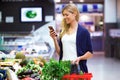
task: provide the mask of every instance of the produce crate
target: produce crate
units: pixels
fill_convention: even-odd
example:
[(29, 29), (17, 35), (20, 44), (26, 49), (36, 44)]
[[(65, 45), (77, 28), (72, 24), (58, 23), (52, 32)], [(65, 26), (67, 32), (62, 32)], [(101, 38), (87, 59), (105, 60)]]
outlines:
[(63, 80), (91, 80), (92, 76), (93, 78), (92, 73), (85, 73), (81, 75), (77, 74), (70, 74), (72, 75), (68, 74), (63, 76), (62, 79)]

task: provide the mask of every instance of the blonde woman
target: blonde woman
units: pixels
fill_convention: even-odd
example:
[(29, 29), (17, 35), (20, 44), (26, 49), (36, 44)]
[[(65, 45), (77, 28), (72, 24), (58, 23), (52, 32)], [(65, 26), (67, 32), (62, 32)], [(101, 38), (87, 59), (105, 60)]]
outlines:
[(82, 71), (87, 73), (88, 72), (87, 65), (87, 59), (91, 58), (93, 54), (91, 42), (90, 35), (88, 31), (88, 30), (83, 27), (78, 23), (79, 19), (79, 14), (80, 14), (78, 9), (75, 4), (71, 3), (69, 4), (68, 4), (63, 8), (62, 13), (63, 16), (62, 29), (59, 37), (59, 41), (56, 35), (56, 32), (52, 29), (50, 29), (50, 35), (53, 39), (55, 45), (56, 51), (60, 57), (59, 59), (62, 60), (70, 60), (77, 64), (79, 64), (80, 68)]

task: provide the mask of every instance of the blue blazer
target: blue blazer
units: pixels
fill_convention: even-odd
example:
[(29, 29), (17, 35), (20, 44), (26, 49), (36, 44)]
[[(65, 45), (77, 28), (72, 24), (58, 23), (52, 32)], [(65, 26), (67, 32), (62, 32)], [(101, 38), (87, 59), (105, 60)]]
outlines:
[[(77, 55), (78, 57), (84, 55), (87, 51), (91, 51), (89, 52), (93, 53), (91, 41), (90, 36), (90, 34), (87, 29), (86, 30), (83, 26), (82, 27), (79, 23), (78, 26), (76, 38), (76, 43)], [(82, 60), (79, 62), (80, 68), (83, 72), (88, 72), (88, 69), (86, 64), (87, 62), (87, 60)], [(60, 50), (60, 56), (59, 60), (62, 60), (63, 52), (61, 38), (59, 42)]]

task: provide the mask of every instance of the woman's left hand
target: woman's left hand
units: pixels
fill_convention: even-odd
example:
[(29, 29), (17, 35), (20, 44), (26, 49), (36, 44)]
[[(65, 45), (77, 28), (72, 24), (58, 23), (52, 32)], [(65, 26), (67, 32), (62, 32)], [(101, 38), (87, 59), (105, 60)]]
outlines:
[(76, 60), (73, 61), (73, 63), (78, 65), (80, 60), (80, 57), (77, 57)]

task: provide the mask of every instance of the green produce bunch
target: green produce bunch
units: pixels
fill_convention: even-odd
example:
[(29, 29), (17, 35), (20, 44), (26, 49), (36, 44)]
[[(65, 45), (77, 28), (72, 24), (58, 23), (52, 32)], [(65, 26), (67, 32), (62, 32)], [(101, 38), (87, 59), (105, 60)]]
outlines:
[[(16, 73), (19, 79), (22, 79), (28, 77), (32, 78), (36, 80), (40, 80), (40, 76), (42, 69), (39, 65), (35, 64), (34, 63), (32, 60), (29, 60), (29, 62), (27, 62), (27, 64), (17, 71), (17, 73)], [(27, 59), (27, 61), (28, 61), (28, 60)], [(26, 62), (25, 62), (25, 63), (26, 63)]]
[(71, 62), (69, 61), (57, 61), (54, 59), (50, 59), (50, 61), (44, 65), (42, 69), (41, 80), (62, 80), (60, 79), (64, 76), (62, 75), (69, 74), (70, 74), (70, 68)]

